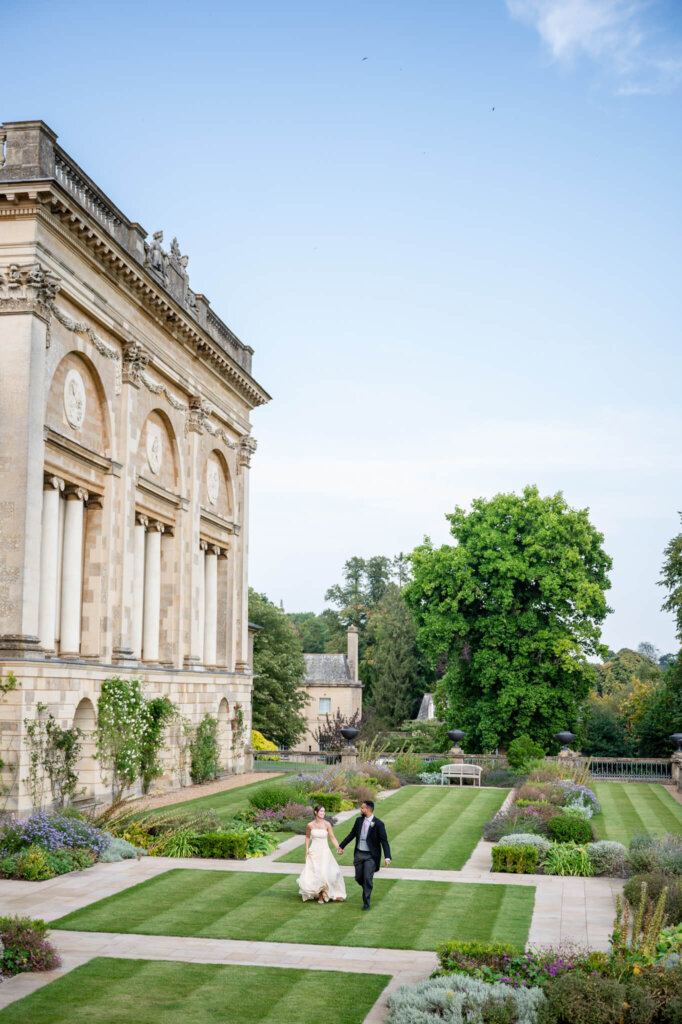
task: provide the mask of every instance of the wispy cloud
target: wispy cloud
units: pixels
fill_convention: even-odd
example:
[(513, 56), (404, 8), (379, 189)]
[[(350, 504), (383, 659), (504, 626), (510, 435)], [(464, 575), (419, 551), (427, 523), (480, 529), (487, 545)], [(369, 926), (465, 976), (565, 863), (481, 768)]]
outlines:
[(583, 56), (597, 63), (613, 77), (617, 94), (625, 95), (669, 92), (682, 81), (682, 40), (661, 39), (655, 24), (655, 12), (660, 6), (659, 0), (505, 0), (508, 10), (512, 17), (534, 27), (540, 35), (553, 59), (567, 64)]

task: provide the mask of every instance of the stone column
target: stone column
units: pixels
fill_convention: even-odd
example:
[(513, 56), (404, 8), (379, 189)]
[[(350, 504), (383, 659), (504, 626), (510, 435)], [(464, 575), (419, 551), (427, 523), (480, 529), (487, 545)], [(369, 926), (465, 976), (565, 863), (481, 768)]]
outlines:
[(158, 663), (159, 658), (160, 591), (161, 583), (161, 535), (164, 526), (158, 522), (151, 522), (146, 532), (145, 547), (144, 600), (142, 655), (144, 662)]
[(134, 658), (140, 661), (142, 657), (145, 571), (145, 533), (149, 522), (148, 518), (136, 513), (134, 532), (134, 563), (133, 594), (133, 623), (132, 642)]
[(57, 606), (59, 538), (59, 513), (60, 493), (64, 488), (64, 481), (51, 475), (44, 481), (41, 533), (40, 573), (39, 634), (41, 645), (44, 650), (51, 653), (55, 648), (56, 614)]
[(195, 643), (195, 647), (198, 654), (200, 664), (203, 665), (204, 661), (204, 642), (205, 620), (205, 557), (207, 546), (206, 542), (200, 540), (199, 545), (199, 587), (198, 613), (197, 617), (198, 625), (198, 639)]
[(235, 572), (237, 582), (236, 591), (235, 624), (236, 630), (235, 671), (248, 674), (252, 668), (249, 664), (248, 605), (248, 548), (249, 526), (249, 477), (251, 458), (257, 447), (255, 440), (249, 436), (241, 438), (239, 449), (239, 468), (241, 481), (240, 524), (240, 538), (238, 562)]
[(218, 597), (217, 582), (217, 562), (220, 549), (215, 545), (208, 545), (205, 556), (204, 641), (204, 647), (203, 658), (205, 667), (217, 665), (217, 601)]
[(64, 530), (61, 601), (60, 656), (77, 656), (80, 652), (83, 550), (84, 503), (88, 497), (88, 492), (80, 488), (72, 487), (65, 491), (66, 500)]
[[(44, 455), (45, 377), (46, 330), (49, 312), (40, 299), (37, 289), (23, 283), (14, 289), (15, 294), (0, 298), (0, 435), (2, 442), (0, 461), (3, 482), (0, 515), (0, 658), (36, 656), (39, 647), (40, 544)], [(19, 277), (24, 280), (30, 268), (28, 264), (20, 266)]]

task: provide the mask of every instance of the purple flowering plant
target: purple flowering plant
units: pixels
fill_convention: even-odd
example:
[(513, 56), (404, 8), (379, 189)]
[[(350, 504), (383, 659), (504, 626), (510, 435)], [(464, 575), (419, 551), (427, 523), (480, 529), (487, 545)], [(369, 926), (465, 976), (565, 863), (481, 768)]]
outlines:
[(559, 784), (566, 793), (565, 803), (570, 805), (573, 804), (581, 805), (590, 807), (594, 813), (600, 812), (600, 804), (596, 795), (589, 787), (567, 780), (561, 780)]
[(479, 951), (466, 947), (472, 944), (462, 944), (461, 950), (456, 949), (457, 943), (450, 943), (446, 958), (440, 957), (447, 973), (463, 973), (489, 983), (501, 982), (515, 988), (528, 988), (540, 986), (546, 981), (554, 979), (573, 971), (578, 971), (584, 974), (598, 974), (605, 970), (608, 960), (605, 954), (592, 951), (575, 944), (567, 943), (532, 948), (526, 952), (506, 950), (495, 944), (491, 944), (489, 956), (482, 945)]
[(85, 847), (93, 850), (99, 855), (109, 844), (111, 837), (102, 830), (78, 818), (57, 813), (40, 812), (23, 819), (11, 814), (0, 818), (0, 857), (5, 857), (33, 845), (39, 846), (49, 851), (54, 851), (59, 849)]

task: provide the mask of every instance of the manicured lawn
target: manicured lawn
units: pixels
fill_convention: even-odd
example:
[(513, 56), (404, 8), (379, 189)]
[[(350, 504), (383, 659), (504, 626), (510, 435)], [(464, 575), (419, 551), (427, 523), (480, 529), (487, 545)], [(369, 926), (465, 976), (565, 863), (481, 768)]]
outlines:
[(221, 1024), (308, 1024), (317, 1019), (327, 1019), (344, 1024), (361, 1024), (388, 981), (390, 976), (326, 971), (102, 958), (96, 958), (30, 995), (11, 1004), (0, 1012), (1, 1024), (207, 1024), (212, 1021)]
[(454, 938), (485, 941), (495, 939), (524, 947), (527, 938), (535, 896), (534, 886), (474, 884), (397, 880), (375, 878), (371, 912), (361, 912), (361, 890), (352, 879), (346, 879), (348, 901), (321, 905), (314, 901), (303, 903), (298, 894), (295, 875), (184, 869), (175, 869), (51, 922), (54, 929), (186, 936), (410, 949), (435, 949), (438, 942)]
[[(376, 814), (385, 822), (392, 854), (394, 867), (457, 870), (462, 868), (480, 840), (482, 825), (498, 810), (507, 794), (507, 790), (452, 786), (408, 786), (376, 804)], [(284, 862), (304, 863), (304, 846), (277, 858)], [(336, 839), (340, 841), (348, 834), (353, 823), (352, 818), (335, 828)], [(352, 863), (352, 844), (344, 853), (341, 863)]]
[(591, 819), (600, 839), (615, 840), (627, 845), (634, 834), (645, 831), (654, 834), (662, 834), (667, 832), (682, 833), (682, 807), (661, 784), (653, 783), (635, 783), (601, 782), (592, 786), (600, 802), (601, 811)]
[(169, 805), (158, 808), (155, 813), (182, 812), (188, 812), (211, 809), (215, 811), (219, 819), (224, 822), (233, 817), (236, 812), (249, 807), (249, 795), (261, 786), (285, 780), (286, 775), (274, 776), (265, 773), (263, 780), (243, 786), (233, 788), (206, 796)]

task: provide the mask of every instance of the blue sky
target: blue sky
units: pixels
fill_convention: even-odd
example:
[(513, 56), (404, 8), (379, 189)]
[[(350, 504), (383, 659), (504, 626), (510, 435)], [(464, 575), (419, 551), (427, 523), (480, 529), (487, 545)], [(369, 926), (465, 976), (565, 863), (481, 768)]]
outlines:
[(682, 5), (664, 0), (492, 0), (404, 3), (146, 2), (33, 4), (28, 36), (25, 4), (6, 0), (2, 14), (6, 38), (23, 42), (3, 50), (4, 120), (42, 117), (59, 133), (61, 143), (132, 219), (176, 237), (189, 262), (190, 282), (255, 351), (254, 372), (274, 400), (252, 417), (259, 448), (252, 469), (251, 583), (290, 610), (320, 610), (347, 557), (411, 550), (428, 533), (437, 543), (448, 539), (444, 513), (475, 498), (536, 483), (544, 493), (562, 489), (571, 505), (589, 508), (615, 564), (604, 641), (616, 648), (650, 640), (664, 651), (676, 649), (672, 617), (659, 611), (663, 593), (657, 585), (664, 544), (680, 529), (680, 294)]

